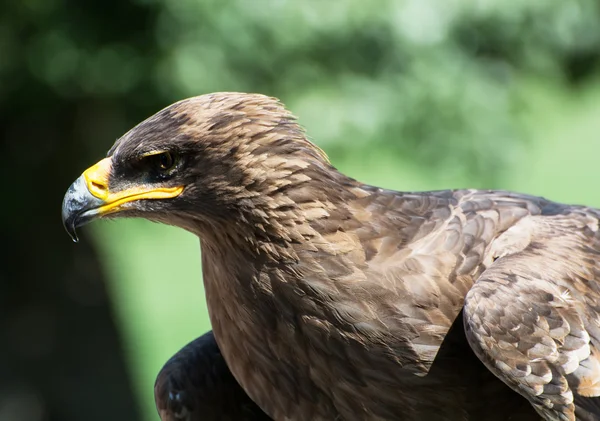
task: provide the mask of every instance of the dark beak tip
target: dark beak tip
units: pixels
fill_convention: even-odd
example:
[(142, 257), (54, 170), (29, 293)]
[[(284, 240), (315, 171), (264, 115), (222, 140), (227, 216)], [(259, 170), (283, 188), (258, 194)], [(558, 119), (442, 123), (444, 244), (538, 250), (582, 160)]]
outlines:
[(64, 197), (62, 205), (62, 220), (64, 228), (73, 241), (77, 243), (79, 240), (75, 229), (92, 220), (95, 214), (91, 211), (103, 203), (100, 200), (91, 195), (87, 188), (84, 178), (81, 175), (68, 189)]
[(63, 204), (62, 220), (64, 229), (73, 241), (73, 242), (77, 243), (79, 241), (76, 230), (76, 225), (78, 217), (77, 213), (71, 213), (65, 212), (65, 207)]
[(78, 234), (77, 236), (76, 230), (74, 226), (69, 227), (65, 226), (65, 229), (70, 237), (74, 243), (78, 243), (79, 241)]
[(76, 200), (77, 194), (77, 189), (80, 180), (78, 179), (69, 187), (63, 199), (61, 216), (64, 229), (74, 242), (78, 242), (78, 238), (76, 232), (76, 228), (75, 224), (79, 211), (78, 201)]

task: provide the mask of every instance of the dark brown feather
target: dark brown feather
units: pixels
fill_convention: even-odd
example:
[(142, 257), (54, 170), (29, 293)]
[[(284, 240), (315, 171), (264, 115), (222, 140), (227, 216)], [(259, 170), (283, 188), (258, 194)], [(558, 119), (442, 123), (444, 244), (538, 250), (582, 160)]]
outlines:
[(163, 367), (157, 377), (155, 385), (155, 397), (157, 409), (162, 421), (266, 421), (270, 419), (246, 394), (231, 374), (220, 352), (211, 331), (188, 344), (175, 354)]

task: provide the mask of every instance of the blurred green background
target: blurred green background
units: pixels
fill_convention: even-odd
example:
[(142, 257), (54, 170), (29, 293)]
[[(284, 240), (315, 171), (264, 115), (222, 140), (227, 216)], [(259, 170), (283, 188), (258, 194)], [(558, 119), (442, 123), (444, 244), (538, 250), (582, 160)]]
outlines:
[(117, 137), (138, 122), (176, 100), (213, 91), (258, 92), (278, 97), (298, 116), (313, 141), (323, 147), (340, 170), (364, 182), (401, 190), (422, 190), (466, 187), (516, 190), (566, 202), (600, 206), (600, 45), (600, 3), (596, 0), (472, 0), (303, 0), (21, 0), (0, 5), (0, 128), (2, 136), (3, 178), (0, 284), (0, 420), (5, 421), (157, 421), (152, 392), (155, 375), (169, 356), (190, 340), (210, 329), (202, 287), (198, 239), (182, 231), (141, 221), (99, 222), (83, 229), (81, 244), (72, 244), (60, 225), (60, 206), (65, 189), (87, 167), (102, 157)]

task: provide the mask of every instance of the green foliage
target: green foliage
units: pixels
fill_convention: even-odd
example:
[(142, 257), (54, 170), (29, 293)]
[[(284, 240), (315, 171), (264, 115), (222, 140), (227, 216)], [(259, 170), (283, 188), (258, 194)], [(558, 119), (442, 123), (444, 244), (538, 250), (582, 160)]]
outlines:
[[(600, 46), (600, 7), (594, 0), (509, 2), (499, 0), (461, 1), (381, 0), (370, 6), (359, 0), (340, 2), (273, 0), (232, 0), (227, 2), (191, 0), (140, 1), (127, 3), (116, 11), (113, 25), (99, 25), (99, 15), (109, 14), (98, 5), (71, 7), (68, 0), (30, 0), (12, 7), (23, 20), (41, 25), (31, 39), (24, 58), (30, 71), (42, 82), (63, 96), (84, 95), (98, 98), (128, 95), (135, 103), (147, 100), (148, 86), (162, 105), (184, 97), (220, 90), (257, 91), (277, 96), (292, 108), (314, 138), (334, 155), (382, 153), (392, 154), (404, 160), (451, 171), (458, 167), (479, 186), (494, 185), (500, 168), (506, 164), (506, 151), (527, 140), (515, 118), (523, 99), (516, 88), (520, 78), (531, 73), (563, 83), (584, 80), (597, 68)], [(15, 22), (5, 22), (9, 28), (2, 37), (0, 75), (7, 72), (18, 55)], [(120, 25), (134, 26), (127, 36), (120, 36)]]
[(457, 171), (475, 180), (477, 186), (494, 185), (498, 172), (508, 158), (506, 151), (525, 141), (524, 133), (514, 117), (523, 99), (515, 88), (519, 79), (532, 72), (544, 77), (575, 79), (587, 76), (597, 61), (600, 48), (600, 21), (597, 3), (592, 1), (569, 2), (543, 1), (515, 4), (499, 1), (462, 2), (420, 1), (378, 1), (375, 7), (366, 7), (363, 1), (336, 2), (263, 0), (255, 1), (205, 2), (186, 0), (163, 2), (157, 33), (164, 55), (160, 65), (166, 97), (174, 99), (214, 90), (236, 90), (265, 92), (280, 97), (294, 110), (315, 140), (328, 149), (334, 158), (346, 154), (392, 154), (402, 160), (433, 166), (443, 171)]

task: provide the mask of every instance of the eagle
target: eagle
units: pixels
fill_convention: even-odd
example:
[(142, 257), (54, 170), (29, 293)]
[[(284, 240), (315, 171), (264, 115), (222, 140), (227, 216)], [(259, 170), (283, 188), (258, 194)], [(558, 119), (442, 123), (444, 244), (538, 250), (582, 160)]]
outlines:
[[(224, 363), (220, 374), (233, 376), (229, 389), (220, 389), (226, 399), (237, 388), (273, 420), (535, 420), (600, 420), (600, 210), (585, 206), (562, 204), (544, 198), (507, 191), (463, 189), (404, 193), (362, 183), (336, 170), (323, 150), (311, 142), (293, 114), (277, 98), (251, 93), (221, 92), (183, 99), (157, 112), (118, 139), (103, 159), (82, 173), (66, 191), (62, 207), (63, 225), (75, 241), (77, 228), (98, 218), (137, 217), (182, 228), (200, 237), (204, 288), (215, 344)], [(211, 385), (211, 369), (191, 355), (175, 362), (180, 374), (165, 368), (156, 386), (168, 395), (183, 384), (189, 399), (203, 399)], [(181, 382), (193, 371), (201, 381), (190, 387)], [(170, 399), (187, 410), (192, 403)], [(186, 416), (173, 405), (171, 413)], [(202, 355), (203, 344), (194, 347)]]

